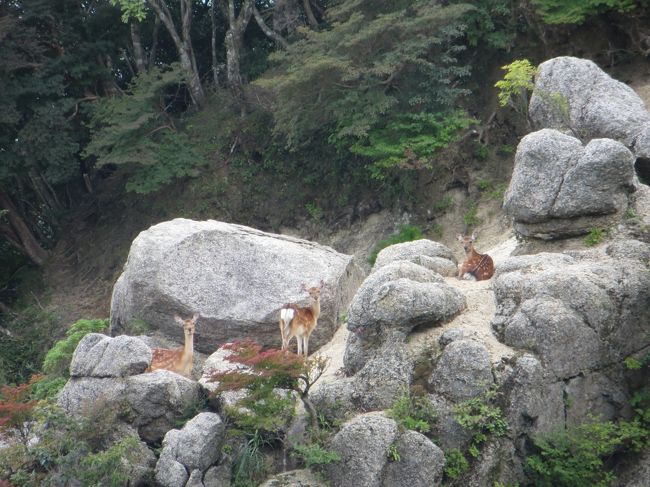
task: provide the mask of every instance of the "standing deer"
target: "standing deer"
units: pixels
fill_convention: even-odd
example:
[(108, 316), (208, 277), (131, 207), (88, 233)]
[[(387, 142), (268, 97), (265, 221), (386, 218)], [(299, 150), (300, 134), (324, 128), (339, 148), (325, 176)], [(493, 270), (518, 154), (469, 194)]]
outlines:
[(459, 235), (457, 237), (458, 241), (462, 244), (466, 255), (466, 258), (459, 270), (458, 278), (480, 281), (490, 279), (494, 273), (494, 264), (492, 259), (489, 255), (477, 253), (472, 243), (477, 239), (474, 232), (470, 237)]
[(192, 317), (184, 320), (180, 316), (175, 315), (176, 322), (182, 325), (184, 333), (184, 346), (179, 348), (171, 349), (155, 348), (151, 350), (153, 355), (151, 364), (147, 370), (149, 372), (161, 369), (169, 370), (180, 374), (191, 379), (191, 374), (193, 366), (193, 357), (194, 353), (193, 346), (193, 338), (196, 323), (199, 317), (199, 313), (195, 313)]
[(293, 303), (287, 303), (280, 310), (280, 316), (279, 323), (282, 339), (282, 350), (287, 350), (292, 337), (296, 337), (298, 355), (308, 356), (308, 347), (309, 337), (316, 327), (318, 318), (320, 314), (320, 295), (325, 281), (321, 280), (319, 286), (307, 288), (303, 282), (299, 290), (308, 292), (311, 300), (309, 307), (301, 307)]

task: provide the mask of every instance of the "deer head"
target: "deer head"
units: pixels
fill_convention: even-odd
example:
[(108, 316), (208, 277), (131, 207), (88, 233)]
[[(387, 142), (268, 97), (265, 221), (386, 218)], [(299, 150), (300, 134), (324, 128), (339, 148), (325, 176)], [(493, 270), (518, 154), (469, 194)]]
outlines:
[(192, 317), (187, 319), (184, 319), (178, 315), (174, 316), (175, 321), (183, 327), (184, 333), (187, 336), (192, 336), (195, 331), (195, 326), (197, 321), (199, 317), (199, 313), (194, 313)]
[(463, 246), (465, 252), (467, 253), (471, 253), (474, 249), (474, 248), (473, 244), (476, 239), (476, 235), (474, 231), (470, 236), (464, 236), (460, 234), (457, 235), (457, 239)]

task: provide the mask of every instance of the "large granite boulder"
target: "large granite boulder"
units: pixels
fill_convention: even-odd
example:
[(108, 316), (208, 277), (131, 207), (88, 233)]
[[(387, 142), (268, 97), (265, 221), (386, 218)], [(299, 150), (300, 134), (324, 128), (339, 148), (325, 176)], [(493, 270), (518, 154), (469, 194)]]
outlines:
[(330, 484), (309, 470), (305, 469), (303, 470), (294, 470), (276, 475), (269, 479), (258, 487), (326, 487)]
[(150, 364), (152, 357), (151, 349), (140, 339), (124, 335), (113, 338), (97, 333), (89, 333), (82, 338), (75, 350), (71, 361), (70, 372), (70, 377), (94, 377), (98, 378), (113, 377), (124, 377), (143, 373)]
[(437, 242), (426, 239), (420, 239), (418, 240), (396, 244), (385, 248), (378, 253), (374, 268), (374, 270), (396, 261), (409, 261), (427, 268), (444, 276), (454, 276), (457, 272), (457, 261), (451, 250), (447, 247)]
[(583, 234), (594, 228), (611, 225), (628, 206), (628, 194), (634, 189), (634, 155), (622, 144), (610, 139), (593, 139), (585, 146), (576, 138), (551, 129), (544, 129), (527, 135), (518, 145), (512, 179), (504, 198), (504, 210), (513, 218), (516, 231), (522, 235), (548, 239)]
[(546, 374), (561, 380), (567, 380), (585, 371), (594, 370), (619, 363), (626, 357), (650, 344), (647, 327), (650, 322), (650, 273), (637, 261), (626, 259), (613, 259), (607, 255), (607, 247), (593, 252), (577, 252), (571, 255), (545, 253), (510, 258), (499, 266), (493, 284), (498, 309), (491, 325), (504, 344), (536, 353), (542, 363)]
[(452, 317), (466, 307), (464, 295), (455, 288), (445, 283), (440, 275), (424, 267), (408, 261), (393, 261), (377, 269), (366, 278), (350, 304), (348, 319), (348, 330), (363, 335), (376, 335), (387, 329), (396, 328), (408, 332), (418, 325), (434, 325)]
[(194, 417), (180, 430), (174, 429), (167, 432), (163, 441), (163, 448), (155, 470), (156, 482), (165, 487), (185, 487), (194, 478), (202, 482), (203, 474), (209, 467), (218, 462), (225, 437), (225, 424), (217, 414), (213, 413), (203, 412)]
[(441, 485), (445, 460), (443, 451), (425, 436), (417, 432), (409, 430), (403, 433), (394, 444), (396, 450), (400, 456), (399, 461), (393, 461), (388, 463), (385, 468), (382, 487), (433, 487)]
[[(597, 138), (610, 138), (621, 142), (631, 150), (636, 146), (640, 149), (646, 146), (650, 139), (650, 115), (640, 97), (628, 86), (612, 78), (593, 62), (589, 60), (570, 57), (557, 57), (542, 63), (539, 67), (535, 80), (535, 89), (530, 101), (529, 114), (535, 128), (543, 128), (572, 129), (572, 133), (585, 141)], [(558, 104), (557, 99), (558, 94), (565, 103)], [(640, 157), (648, 157), (648, 154), (636, 153)]]
[(461, 402), (475, 397), (485, 392), (495, 383), (492, 375), (490, 358), (486, 346), (477, 341), (460, 339), (453, 341), (445, 347), (433, 370), (428, 382), (430, 391), (441, 395), (455, 402)]
[(111, 334), (118, 334), (134, 320), (140, 319), (182, 341), (182, 331), (173, 318), (175, 314), (199, 313), (194, 343), (197, 351), (209, 353), (226, 341), (250, 337), (267, 346), (279, 346), (278, 311), (287, 301), (308, 305), (308, 295), (301, 291), (301, 284), (315, 285), (324, 279), (325, 285), (321, 300), (321, 315), (310, 342), (313, 348), (326, 343), (335, 331), (339, 314), (344, 311), (362, 279), (362, 273), (349, 256), (315, 243), (286, 236), (267, 233), (243, 226), (214, 221), (199, 222), (185, 219), (176, 219), (153, 226), (142, 233), (133, 241), (125, 269), (114, 287), (111, 308)]
[(65, 411), (73, 415), (84, 415), (94, 408), (101, 406), (120, 411), (130, 424), (137, 428), (141, 438), (150, 443), (161, 440), (167, 431), (173, 428), (178, 420), (185, 414), (187, 410), (199, 401), (201, 391), (198, 383), (172, 372), (161, 370), (155, 372), (120, 378), (73, 377), (69, 380), (59, 395), (58, 402)]

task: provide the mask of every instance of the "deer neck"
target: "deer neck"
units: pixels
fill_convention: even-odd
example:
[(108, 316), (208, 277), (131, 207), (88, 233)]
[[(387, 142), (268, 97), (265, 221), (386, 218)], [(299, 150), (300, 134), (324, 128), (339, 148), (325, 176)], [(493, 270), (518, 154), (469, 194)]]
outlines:
[(185, 340), (183, 352), (183, 356), (182, 360), (185, 366), (191, 361), (193, 357), (193, 333), (185, 333)]
[(312, 299), (312, 303), (311, 308), (315, 319), (319, 318), (320, 312), (320, 299), (316, 300)]
[(473, 245), (467, 252), (466, 250), (466, 260), (471, 260), (476, 258), (480, 258), (482, 256), (474, 249)]

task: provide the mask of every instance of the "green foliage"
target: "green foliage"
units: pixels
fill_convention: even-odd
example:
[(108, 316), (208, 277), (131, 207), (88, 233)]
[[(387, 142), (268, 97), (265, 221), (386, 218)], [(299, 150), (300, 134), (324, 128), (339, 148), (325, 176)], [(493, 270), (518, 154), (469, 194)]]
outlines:
[(354, 153), (373, 160), (368, 167), (374, 179), (385, 179), (390, 170), (397, 168), (402, 169), (417, 169), (423, 167), (431, 167), (431, 158), (441, 149), (445, 148), (452, 142), (458, 139), (458, 132), (477, 122), (462, 112), (457, 112), (446, 114), (423, 113), (398, 115), (384, 124), (373, 128), (368, 131), (367, 137), (353, 144), (349, 149)]
[(639, 8), (643, 8), (648, 6), (647, 0), (532, 0), (537, 12), (545, 23), (550, 24), (581, 24), (589, 17), (610, 10), (614, 10), (621, 13), (629, 12)]
[(478, 208), (477, 204), (474, 202), (469, 203), (466, 211), (463, 216), (463, 221), (466, 226), (470, 227), (474, 227), (478, 226), (481, 222), (480, 218), (477, 216)]
[(277, 67), (256, 83), (275, 92), (275, 99), (272, 109), (276, 123), (273, 132), (282, 138), (291, 150), (307, 144), (324, 131), (330, 142), (347, 147), (359, 142), (363, 144), (375, 129), (384, 129), (383, 119), (390, 113), (393, 123), (403, 123), (402, 114), (438, 114), (453, 105), (458, 96), (465, 93), (452, 82), (468, 73), (468, 69), (457, 64), (457, 54), (461, 47), (456, 40), (462, 35), (461, 16), (469, 10), (467, 5), (443, 6), (431, 0), (417, 0), (413, 2), (395, 2), (346, 0), (328, 9), (330, 27), (319, 31), (302, 30), (300, 39), (286, 50), (274, 53), (271, 58)]
[(532, 92), (534, 88), (534, 83), (533, 79), (538, 69), (530, 63), (527, 59), (514, 60), (511, 64), (502, 67), (506, 72), (503, 79), (494, 84), (499, 90), (498, 98), (500, 106), (504, 107), (509, 105), (528, 122), (528, 112), (529, 92)]
[(473, 153), (474, 157), (478, 160), (484, 161), (485, 160), (489, 157), (489, 150), (487, 146), (482, 143), (478, 142), (474, 142), (473, 147), (474, 148)]
[(323, 216), (323, 209), (321, 208), (317, 205), (313, 203), (306, 203), (305, 207), (309, 215), (312, 220), (317, 221), (321, 220)]
[(123, 95), (100, 100), (93, 106), (90, 125), (93, 135), (82, 153), (87, 157), (96, 157), (96, 166), (100, 167), (108, 164), (125, 165), (131, 169), (132, 174), (126, 190), (145, 194), (159, 189), (176, 178), (196, 175), (197, 167), (205, 163), (195, 151), (186, 135), (178, 131), (172, 118), (167, 112), (166, 104), (174, 99), (165, 94), (170, 87), (177, 86), (183, 81), (177, 64), (173, 64), (167, 69), (152, 69), (136, 78)]
[(46, 355), (43, 364), (43, 372), (49, 375), (57, 375), (67, 377), (69, 367), (73, 353), (79, 342), (87, 333), (101, 333), (107, 331), (109, 324), (108, 319), (81, 319), (71, 325), (66, 332), (66, 338), (57, 342)]
[(269, 469), (268, 462), (265, 457), (262, 448), (268, 443), (259, 432), (255, 432), (243, 445), (238, 451), (233, 462), (232, 473), (232, 487), (256, 487), (266, 476)]
[(599, 228), (595, 228), (590, 230), (589, 234), (585, 237), (584, 242), (585, 246), (590, 247), (600, 244), (604, 239), (606, 235), (606, 230)]
[(434, 210), (439, 211), (444, 211), (448, 209), (452, 206), (453, 206), (453, 199), (449, 194), (441, 199), (433, 203), (433, 206)]
[(11, 332), (11, 336), (2, 335), (0, 342), (0, 382), (9, 383), (19, 383), (26, 382), (32, 375), (40, 372), (44, 356), (54, 341), (59, 324), (55, 316), (37, 306), (29, 306), (19, 311), (16, 316), (11, 317), (3, 322), (2, 326)]
[(400, 425), (404, 428), (417, 431), (421, 433), (427, 433), (431, 430), (431, 425), (437, 420), (437, 412), (430, 402), (425, 396), (413, 396), (408, 391), (399, 397), (387, 412), (388, 416), (394, 419)]
[(375, 263), (378, 253), (383, 249), (391, 245), (421, 239), (423, 236), (422, 231), (419, 227), (412, 225), (402, 225), (397, 234), (393, 235), (386, 239), (382, 240), (376, 244), (368, 258), (368, 262), (372, 265)]
[(452, 480), (456, 480), (469, 471), (469, 463), (464, 454), (459, 449), (452, 449), (444, 452), (445, 456), (445, 462), (444, 473), (447, 478)]
[(646, 426), (637, 419), (630, 422), (592, 422), (570, 427), (566, 430), (547, 435), (539, 436), (533, 440), (538, 452), (526, 459), (526, 467), (535, 485), (542, 487), (590, 487), (594, 486), (603, 487), (610, 485), (615, 478), (605, 463), (613, 454), (628, 450), (637, 452), (648, 446), (649, 432)]
[(507, 50), (513, 45), (516, 34), (516, 15), (513, 11), (515, 6), (510, 0), (454, 0), (450, 3), (462, 3), (469, 4), (473, 7), (465, 13), (462, 19), (466, 25), (465, 34), (469, 46), (476, 48), (485, 47), (500, 50)]
[(457, 422), (463, 427), (471, 432), (472, 438), (469, 450), (470, 455), (476, 458), (480, 455), (480, 446), (491, 437), (499, 437), (504, 435), (507, 431), (508, 427), (507, 423), (503, 417), (500, 407), (495, 404), (497, 393), (495, 389), (491, 389), (481, 396), (471, 399), (459, 404), (454, 407), (454, 416)]
[(296, 444), (292, 446), (294, 455), (298, 457), (304, 464), (306, 468), (313, 469), (318, 469), (324, 466), (342, 460), (339, 452), (328, 450), (319, 443), (309, 443), (307, 444)]
[(517, 148), (509, 144), (503, 144), (498, 147), (497, 152), (502, 155), (507, 156), (514, 154)]
[(629, 356), (631, 357), (627, 357), (624, 361), (625, 365), (628, 370), (639, 370), (645, 365), (642, 361), (635, 357)]
[(476, 186), (479, 190), (483, 192), (488, 190), (492, 188), (494, 186), (493, 185), (492, 181), (484, 179), (480, 179), (476, 181)]
[(400, 462), (401, 460), (401, 456), (397, 448), (396, 444), (392, 443), (389, 447), (387, 452), (387, 456), (390, 462)]
[(25, 442), (20, 447), (0, 451), (0, 479), (10, 480), (13, 485), (23, 487), (33, 487), (43, 485), (62, 485), (62, 479), (66, 479), (66, 483), (88, 486), (121, 486), (134, 477), (134, 469), (140, 441), (138, 437), (130, 437), (114, 440), (117, 413), (100, 405), (86, 417), (72, 419), (56, 405), (43, 401), (32, 412), (31, 421), (25, 425), (29, 430), (25, 437), (39, 437), (39, 442)]

